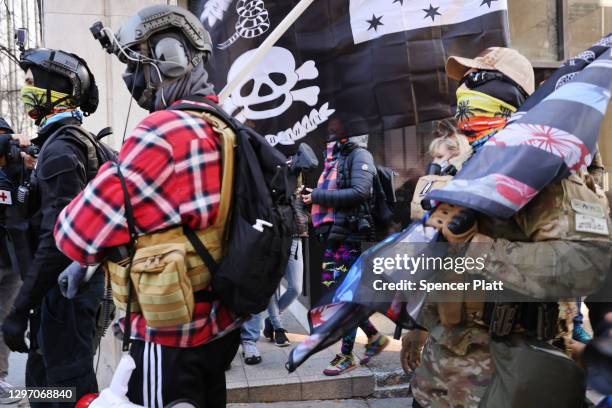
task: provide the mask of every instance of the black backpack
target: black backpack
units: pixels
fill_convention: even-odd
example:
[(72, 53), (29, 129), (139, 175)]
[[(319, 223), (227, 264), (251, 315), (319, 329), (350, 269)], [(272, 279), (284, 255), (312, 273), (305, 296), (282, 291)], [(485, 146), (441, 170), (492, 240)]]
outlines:
[[(368, 206), (368, 210), (374, 221), (376, 230), (384, 230), (389, 226), (393, 216), (393, 211), (396, 200), (394, 181), (396, 173), (393, 169), (375, 164), (376, 172), (373, 178), (373, 191), (372, 200), (373, 208)], [(347, 168), (352, 169), (352, 153), (348, 156)], [(354, 149), (366, 149), (360, 146)], [(350, 178), (350, 169), (349, 171), (349, 180)]]
[(231, 117), (213, 102), (206, 100), (205, 105), (200, 103), (196, 105), (187, 103), (175, 105), (171, 109), (206, 112), (223, 120), (236, 134), (233, 195), (230, 215), (227, 227), (229, 232), (225, 257), (216, 263), (192, 229), (184, 228), (186, 235), (211, 272), (212, 276), (212, 297), (218, 299), (231, 310), (240, 315), (255, 314), (267, 308), (271, 297), (277, 289), (284, 274), (289, 255), (293, 232), (294, 220), (289, 200), (294, 186), (290, 186), (288, 174), (287, 158), (267, 142), (265, 138)]
[(387, 227), (392, 219), (394, 206), (397, 200), (395, 194), (394, 179), (397, 174), (393, 169), (386, 167), (377, 165), (376, 168), (377, 172), (374, 178), (374, 182), (373, 186), (374, 192), (374, 203), (373, 216), (377, 226)]

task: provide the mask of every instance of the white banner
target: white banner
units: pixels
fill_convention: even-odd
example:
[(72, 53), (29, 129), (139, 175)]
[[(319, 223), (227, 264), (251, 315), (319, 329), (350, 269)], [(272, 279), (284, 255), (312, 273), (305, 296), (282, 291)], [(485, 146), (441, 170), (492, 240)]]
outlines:
[(350, 19), (354, 42), (357, 44), (368, 41), (390, 34), (416, 29), (461, 23), (496, 11), (507, 10), (507, 0), (394, 0), (350, 0)]

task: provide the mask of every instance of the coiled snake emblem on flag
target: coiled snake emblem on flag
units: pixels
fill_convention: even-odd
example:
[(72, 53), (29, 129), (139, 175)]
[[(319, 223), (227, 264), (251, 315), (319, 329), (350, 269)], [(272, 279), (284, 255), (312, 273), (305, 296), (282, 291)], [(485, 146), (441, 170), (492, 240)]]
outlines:
[(220, 49), (225, 49), (229, 47), (242, 36), (242, 38), (251, 39), (257, 37), (265, 33), (270, 27), (269, 14), (266, 8), (263, 0), (239, 0), (236, 6), (236, 10), (238, 15), (238, 20), (235, 25), (236, 32), (227, 40), (217, 46)]

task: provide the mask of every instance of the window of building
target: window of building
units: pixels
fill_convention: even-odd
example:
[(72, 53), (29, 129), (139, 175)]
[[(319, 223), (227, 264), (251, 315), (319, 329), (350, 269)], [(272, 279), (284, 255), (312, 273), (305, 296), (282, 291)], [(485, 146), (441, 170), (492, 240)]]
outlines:
[(558, 24), (560, 9), (557, 0), (546, 0), (542, 1), (524, 0), (512, 0), (508, 2), (509, 13), (510, 36), (513, 47), (520, 50), (523, 54), (531, 60), (544, 62), (555, 61), (559, 60), (559, 39)]

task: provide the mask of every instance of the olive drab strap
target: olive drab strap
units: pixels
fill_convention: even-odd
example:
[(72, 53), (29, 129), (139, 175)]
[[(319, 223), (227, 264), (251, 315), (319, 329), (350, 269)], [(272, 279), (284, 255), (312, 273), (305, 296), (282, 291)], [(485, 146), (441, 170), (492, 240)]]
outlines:
[(87, 131), (81, 127), (73, 124), (69, 124), (61, 127), (52, 135), (46, 140), (41, 149), (40, 155), (51, 142), (62, 135), (68, 135), (86, 147), (87, 155), (86, 171), (87, 180), (89, 181), (93, 179), (96, 175), (101, 163), (98, 157), (98, 151), (100, 148), (96, 139)]
[(233, 130), (223, 121), (219, 118), (211, 114), (202, 112), (193, 112), (202, 117), (213, 129), (219, 136), (221, 143), (222, 155), (221, 153), (222, 171), (222, 179), (220, 204), (217, 217), (214, 224), (215, 227), (224, 227), (227, 223), (230, 212), (233, 193), (234, 179), (234, 172), (235, 162), (234, 151), (236, 140), (236, 136)]
[(66, 128), (69, 132), (69, 134), (81, 141), (85, 146), (87, 150), (87, 179), (92, 180), (96, 175), (100, 165), (98, 157), (98, 150), (96, 146), (97, 142), (95, 140), (88, 132), (81, 128), (77, 126), (67, 126)]
[[(229, 229), (225, 227), (228, 223), (229, 214), (232, 200), (234, 180), (234, 151), (236, 135), (232, 129), (228, 127), (226, 123), (219, 118), (209, 113), (202, 112), (188, 111), (203, 118), (219, 136), (221, 142), (222, 156), (221, 154), (222, 166), (222, 173), (221, 196), (219, 210), (214, 224), (210, 228), (223, 228), (222, 238), (224, 243), (226, 241), (227, 233)], [(218, 268), (218, 264), (215, 260), (210, 252), (198, 237), (196, 233), (185, 224), (183, 230), (194, 249), (203, 260), (211, 274), (214, 274)]]

